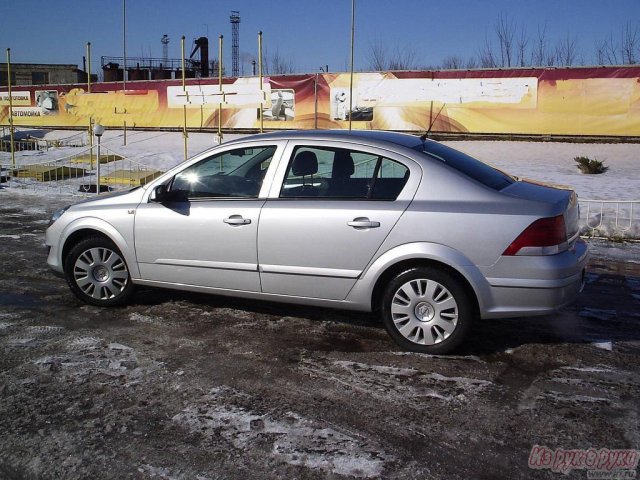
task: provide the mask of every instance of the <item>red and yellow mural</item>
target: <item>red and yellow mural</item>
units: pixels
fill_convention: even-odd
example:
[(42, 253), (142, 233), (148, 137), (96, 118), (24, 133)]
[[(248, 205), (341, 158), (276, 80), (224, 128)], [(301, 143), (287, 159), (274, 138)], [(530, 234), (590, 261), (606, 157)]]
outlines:
[[(124, 91), (121, 83), (95, 83), (90, 94), (85, 85), (13, 87), (12, 94), (14, 124), (18, 126), (61, 127), (83, 127), (91, 120), (109, 127), (134, 126), (152, 128), (182, 128), (186, 112), (186, 122), (189, 129), (215, 129), (220, 121), (222, 129), (257, 129), (260, 125), (260, 109), (265, 129), (346, 128), (351, 117), (353, 128), (410, 131), (531, 134), (640, 136), (640, 67), (589, 68), (385, 72), (355, 74), (352, 91), (348, 73), (275, 76), (264, 78), (261, 87), (258, 78), (224, 79), (220, 86), (215, 78), (188, 79), (185, 89), (178, 80), (128, 82)], [(5, 88), (0, 91), (0, 124), (8, 125), (9, 99)]]

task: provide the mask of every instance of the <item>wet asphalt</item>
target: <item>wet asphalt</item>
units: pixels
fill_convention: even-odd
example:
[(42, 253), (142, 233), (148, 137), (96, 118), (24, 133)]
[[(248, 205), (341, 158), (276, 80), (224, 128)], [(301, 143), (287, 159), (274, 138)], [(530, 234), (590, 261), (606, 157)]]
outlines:
[[(557, 448), (640, 448), (640, 268), (637, 245), (596, 243), (585, 290), (576, 303), (551, 316), (475, 322), (468, 342), (457, 354), (444, 357), (404, 353), (392, 342), (374, 315), (231, 299), (153, 289), (139, 289), (130, 305), (112, 310), (86, 306), (73, 297), (63, 280), (49, 273), (42, 241), (51, 212), (70, 200), (0, 189), (0, 479), (170, 478), (174, 479), (353, 478), (432, 479), (563, 478), (562, 474), (528, 468), (528, 459), (533, 444)], [(587, 478), (584, 471), (572, 471), (567, 478)]]

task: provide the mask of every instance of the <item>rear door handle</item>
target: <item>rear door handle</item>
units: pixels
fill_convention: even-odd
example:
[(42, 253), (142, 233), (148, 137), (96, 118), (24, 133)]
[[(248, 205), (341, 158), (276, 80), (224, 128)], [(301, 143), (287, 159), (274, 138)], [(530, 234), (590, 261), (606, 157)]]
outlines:
[(351, 221), (347, 222), (347, 225), (357, 229), (376, 228), (380, 227), (380, 222), (375, 221), (371, 221), (366, 217), (359, 217)]
[(230, 217), (223, 219), (224, 223), (231, 225), (246, 225), (251, 223), (251, 221), (252, 220), (243, 218), (241, 215), (231, 215)]

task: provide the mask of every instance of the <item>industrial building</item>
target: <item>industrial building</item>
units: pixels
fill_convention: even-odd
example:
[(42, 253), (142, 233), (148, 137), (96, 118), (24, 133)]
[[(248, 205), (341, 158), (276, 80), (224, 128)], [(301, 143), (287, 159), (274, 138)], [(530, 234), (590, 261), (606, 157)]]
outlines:
[[(11, 63), (11, 85), (37, 85), (87, 83), (87, 72), (80, 69), (74, 64), (42, 64), (20, 63)], [(3, 63), (0, 66), (0, 86), (7, 86), (8, 82), (7, 69), (7, 65)], [(97, 75), (92, 73), (91, 78), (93, 82), (97, 81)]]

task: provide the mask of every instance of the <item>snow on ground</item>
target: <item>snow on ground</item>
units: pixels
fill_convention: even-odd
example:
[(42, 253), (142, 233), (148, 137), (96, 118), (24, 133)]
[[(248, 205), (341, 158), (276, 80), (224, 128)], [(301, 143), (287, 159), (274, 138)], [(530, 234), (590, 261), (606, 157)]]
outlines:
[[(444, 143), (518, 177), (568, 186), (576, 190), (581, 199), (612, 200), (640, 200), (640, 144), (612, 144), (496, 141), (449, 141)], [(127, 131), (127, 146), (123, 145), (124, 137), (123, 130), (107, 130), (104, 134), (101, 145), (130, 159), (156, 169), (167, 170), (184, 160), (184, 146), (182, 132), (142, 131)], [(16, 161), (21, 164), (46, 162), (77, 154), (80, 147), (53, 148), (48, 151), (25, 151), (16, 153)], [(188, 133), (188, 155), (193, 156), (218, 144), (217, 133)], [(584, 175), (579, 172), (574, 161), (575, 156), (585, 156), (604, 161), (609, 170), (602, 175)], [(51, 140), (77, 136), (79, 132), (59, 130), (49, 131), (33, 130), (32, 135)], [(0, 164), (7, 164), (10, 160), (10, 153), (0, 151)], [(223, 142), (243, 136), (238, 134), (224, 134)]]
[[(130, 159), (156, 169), (167, 170), (184, 160), (184, 144), (182, 132), (150, 131), (127, 131), (127, 144), (124, 146), (124, 132), (120, 130), (106, 130), (101, 141), (101, 146)], [(28, 164), (54, 161), (75, 155), (82, 151), (83, 147), (62, 147), (51, 148), (47, 151), (24, 151), (16, 152), (16, 162), (20, 164)], [(217, 133), (188, 133), (188, 157), (193, 156), (218, 144)], [(32, 135), (48, 140), (63, 140), (71, 137), (75, 138), (80, 132), (75, 131), (55, 130), (46, 132), (38, 130)], [(0, 164), (6, 164), (10, 162), (10, 154), (6, 152), (0, 152)], [(243, 135), (225, 134), (222, 141), (228, 141)], [(25, 134), (27, 130), (19, 133)]]
[[(491, 141), (449, 141), (444, 143), (520, 178), (525, 178), (569, 186), (576, 190), (581, 199), (612, 200), (640, 200), (640, 144), (604, 144), (582, 143), (538, 142)], [(602, 175), (586, 175), (579, 172), (573, 159), (579, 155), (603, 161), (610, 169)]]

